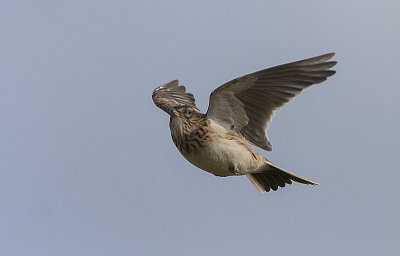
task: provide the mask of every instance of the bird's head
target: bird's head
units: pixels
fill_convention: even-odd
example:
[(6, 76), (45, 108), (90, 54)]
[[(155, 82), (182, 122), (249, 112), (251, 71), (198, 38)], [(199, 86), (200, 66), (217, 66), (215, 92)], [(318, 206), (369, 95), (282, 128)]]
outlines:
[(171, 122), (172, 122), (181, 126), (184, 126), (193, 128), (197, 126), (196, 124), (202, 119), (203, 115), (198, 109), (190, 106), (182, 105), (181, 106), (177, 106), (172, 108), (170, 112)]
[(176, 106), (178, 107), (173, 107), (170, 114), (171, 117), (182, 118), (188, 119), (191, 118), (194, 112), (194, 110), (192, 107), (186, 106)]

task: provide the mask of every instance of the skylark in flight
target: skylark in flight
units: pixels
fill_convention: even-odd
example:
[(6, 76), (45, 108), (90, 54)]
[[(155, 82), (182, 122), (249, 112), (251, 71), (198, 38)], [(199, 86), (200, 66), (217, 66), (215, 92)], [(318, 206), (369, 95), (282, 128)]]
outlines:
[(334, 57), (334, 52), (312, 58), (273, 67), (246, 75), (227, 82), (213, 91), (210, 96), (208, 109), (205, 115), (195, 106), (195, 100), (192, 94), (185, 92), (185, 87), (179, 85), (178, 80), (174, 80), (158, 87), (153, 91), (152, 97), (155, 104), (170, 115), (170, 129), (173, 142), (184, 157), (191, 163), (201, 169), (217, 176), (229, 176), (246, 175), (257, 189), (262, 192), (274, 191), (294, 181), (299, 183), (317, 185), (317, 182), (293, 174), (275, 165), (254, 150), (252, 144), (268, 151), (272, 151), (272, 146), (268, 139), (266, 131), (275, 111), (281, 108), (304, 89), (314, 84), (320, 83), (335, 74), (335, 70), (328, 70), (338, 62), (328, 60)]

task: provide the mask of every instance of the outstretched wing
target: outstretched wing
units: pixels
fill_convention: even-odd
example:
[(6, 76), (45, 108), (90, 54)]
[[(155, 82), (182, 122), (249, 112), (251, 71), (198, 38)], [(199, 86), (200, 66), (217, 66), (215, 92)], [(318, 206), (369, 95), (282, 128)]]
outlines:
[(196, 108), (194, 96), (190, 93), (186, 93), (185, 90), (186, 90), (184, 86), (179, 86), (178, 80), (174, 80), (170, 82), (160, 86), (155, 89), (152, 94), (152, 97), (155, 104), (157, 106), (169, 114), (174, 107), (186, 105), (186, 106), (190, 106)]
[(277, 66), (246, 75), (235, 79), (222, 85), (211, 93), (209, 103), (207, 114), (208, 118), (212, 119), (228, 129), (232, 129), (243, 136), (249, 141), (259, 147), (269, 151), (272, 150), (272, 146), (267, 137), (266, 131), (268, 124), (271, 120), (275, 111), (283, 106), (304, 89), (314, 84), (320, 83), (324, 81), (336, 71), (328, 70), (338, 62), (334, 61), (327, 61), (334, 56), (334, 53), (327, 54), (308, 59)]

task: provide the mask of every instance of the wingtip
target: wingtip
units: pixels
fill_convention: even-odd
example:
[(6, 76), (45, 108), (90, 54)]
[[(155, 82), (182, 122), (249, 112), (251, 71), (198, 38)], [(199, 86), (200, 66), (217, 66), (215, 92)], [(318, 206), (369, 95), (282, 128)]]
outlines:
[[(322, 60), (320, 61), (325, 61), (323, 62), (330, 60), (335, 54), (335, 52), (332, 52), (325, 54), (315, 57)], [(331, 61), (334, 62), (336, 61)]]
[(333, 52), (329, 52), (331, 53), (322, 54), (324, 55), (317, 56), (317, 58), (324, 58), (325, 60), (325, 61), (330, 59), (337, 53)]
[(328, 74), (327, 77), (334, 76), (332, 75), (336, 74), (336, 71), (334, 70), (328, 70)]

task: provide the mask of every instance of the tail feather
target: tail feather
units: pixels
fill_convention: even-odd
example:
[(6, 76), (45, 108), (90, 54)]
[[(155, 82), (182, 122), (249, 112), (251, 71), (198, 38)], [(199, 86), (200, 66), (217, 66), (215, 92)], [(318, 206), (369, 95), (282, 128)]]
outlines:
[(264, 171), (257, 173), (252, 173), (246, 175), (255, 187), (261, 192), (268, 192), (271, 190), (276, 191), (280, 187), (285, 187), (286, 184), (292, 184), (292, 181), (298, 182), (298, 183), (314, 185), (320, 185), (316, 182), (299, 176), (280, 168), (276, 166), (269, 162)]

